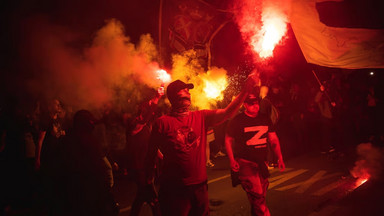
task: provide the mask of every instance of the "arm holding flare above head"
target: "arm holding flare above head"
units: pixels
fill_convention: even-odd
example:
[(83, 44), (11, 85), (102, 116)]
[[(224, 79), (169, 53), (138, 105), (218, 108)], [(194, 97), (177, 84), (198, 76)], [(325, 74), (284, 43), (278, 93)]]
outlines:
[(261, 82), (259, 77), (259, 73), (257, 71), (253, 71), (247, 78), (245, 82), (239, 95), (229, 104), (228, 104), (226, 108), (222, 109), (218, 109), (216, 110), (216, 114), (214, 118), (214, 124), (219, 124), (232, 117), (237, 111), (244, 101), (246, 97), (251, 90), (256, 87), (260, 88)]
[(140, 109), (141, 111), (140, 113), (131, 124), (131, 126), (133, 129), (130, 134), (133, 136), (139, 133), (142, 129), (150, 120), (155, 114), (155, 111), (157, 108), (158, 103), (161, 98), (164, 94), (164, 87), (162, 86), (157, 89), (157, 92), (155, 96), (148, 101), (146, 102), (146, 106), (142, 106)]

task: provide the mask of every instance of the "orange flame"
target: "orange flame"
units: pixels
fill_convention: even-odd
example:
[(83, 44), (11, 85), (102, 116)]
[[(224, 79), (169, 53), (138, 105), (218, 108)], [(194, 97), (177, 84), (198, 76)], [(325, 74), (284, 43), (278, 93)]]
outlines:
[(157, 80), (158, 79), (163, 83), (161, 84), (167, 83), (171, 81), (171, 77), (170, 74), (169, 74), (163, 69), (158, 69), (156, 72), (157, 76)]
[(204, 85), (205, 83), (204, 91), (206, 95), (206, 97), (211, 99), (222, 100), (223, 98), (223, 92), (225, 89), (227, 85), (227, 81), (225, 77), (220, 77), (219, 79), (213, 80), (204, 79)]

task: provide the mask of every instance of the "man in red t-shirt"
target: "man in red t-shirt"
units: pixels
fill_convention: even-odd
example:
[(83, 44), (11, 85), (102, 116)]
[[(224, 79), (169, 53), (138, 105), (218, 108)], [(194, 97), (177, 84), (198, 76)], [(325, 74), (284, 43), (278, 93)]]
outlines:
[(192, 111), (190, 111), (191, 101), (189, 90), (195, 88), (192, 83), (187, 84), (179, 80), (170, 83), (167, 88), (167, 96), (172, 106), (170, 114), (165, 115), (156, 120), (152, 130), (149, 147), (149, 154), (147, 167), (150, 169), (153, 165), (155, 156), (158, 148), (163, 154), (163, 166), (160, 181), (159, 201), (162, 215), (168, 216), (209, 215), (209, 205), (207, 187), (206, 160), (206, 135), (208, 127), (221, 123), (235, 114), (247, 95), (254, 85), (259, 83), (259, 77), (254, 72), (248, 78), (240, 94), (224, 109)]
[(225, 140), (227, 152), (231, 167), (232, 173), (237, 173), (239, 182), (247, 194), (251, 207), (251, 211), (252, 215), (256, 215), (269, 216), (270, 214), (266, 204), (266, 192), (267, 192), (269, 172), (266, 163), (268, 154), (268, 150), (267, 146), (269, 141), (272, 150), (278, 160), (278, 166), (281, 172), (285, 169), (285, 165), (283, 159), (280, 148), (279, 140), (275, 132), (275, 130), (270, 118), (264, 115), (259, 115), (259, 95), (257, 90), (249, 94), (244, 102), (245, 111), (234, 117), (229, 124), (226, 135)]

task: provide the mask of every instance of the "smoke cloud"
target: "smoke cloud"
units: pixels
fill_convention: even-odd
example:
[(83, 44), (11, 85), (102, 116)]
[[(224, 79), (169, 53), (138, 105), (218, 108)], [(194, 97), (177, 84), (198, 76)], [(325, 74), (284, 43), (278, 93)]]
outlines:
[(37, 96), (48, 98), (59, 98), (66, 104), (75, 108), (82, 108), (95, 109), (112, 100), (117, 101), (123, 101), (129, 99), (133, 101), (138, 101), (144, 96), (143, 89), (148, 88), (155, 88), (161, 85), (154, 74), (159, 67), (156, 61), (157, 51), (150, 34), (142, 35), (137, 45), (133, 44), (128, 36), (124, 35), (124, 27), (120, 22), (114, 19), (108, 20), (102, 28), (97, 31), (89, 46), (79, 45), (83, 37), (65, 27), (52, 24), (44, 17), (35, 17), (25, 22), (25, 39), (22, 44), (21, 49), (22, 60), (26, 69), (33, 71), (34, 77), (27, 82), (27, 91)]
[[(194, 50), (189, 50), (181, 54), (177, 54), (173, 55), (172, 59), (173, 63), (172, 70), (172, 79), (175, 80), (179, 79), (183, 81), (193, 83), (194, 85), (194, 89), (190, 90), (191, 95), (192, 105), (195, 106), (195, 109), (203, 109), (216, 108), (217, 102), (223, 99), (222, 95), (224, 90), (227, 86), (227, 71), (222, 68), (213, 67), (206, 72), (200, 63)], [(215, 90), (219, 90), (221, 92), (221, 96), (214, 98), (209, 98), (205, 89), (206, 87), (206, 81), (219, 81), (221, 80), (225, 80), (222, 86), (217, 85)]]
[(355, 162), (355, 166), (350, 170), (351, 175), (356, 178), (364, 178), (369, 179), (367, 178), (377, 179), (381, 176), (383, 167), (383, 153), (379, 148), (375, 147), (370, 143), (362, 143), (357, 146), (356, 151), (358, 156), (358, 160)]
[[(84, 109), (99, 110), (107, 103), (112, 103), (126, 110), (134, 111), (137, 104), (148, 97), (149, 92), (154, 93), (149, 89), (156, 89), (161, 86), (161, 81), (157, 79), (156, 71), (160, 69), (158, 62), (158, 52), (152, 38), (149, 34), (142, 35), (139, 42), (135, 45), (125, 33), (123, 25), (117, 19), (110, 19), (95, 33), (93, 38), (87, 44), (87, 38), (63, 26), (52, 24), (44, 17), (35, 17), (25, 22), (25, 39), (21, 46), (22, 62), (24, 62), (24, 69), (30, 70), (34, 76), (26, 81), (26, 90), (36, 97), (48, 99), (57, 98), (74, 109)], [(194, 83), (195, 89), (191, 90), (192, 102), (196, 109), (213, 108), (222, 97), (214, 99), (207, 98), (205, 91), (204, 93), (205, 80), (227, 79), (225, 70), (213, 67), (208, 72), (200, 65), (196, 54), (192, 49), (184, 53), (173, 55), (173, 65), (170, 73), (173, 80), (179, 79), (188, 82)]]

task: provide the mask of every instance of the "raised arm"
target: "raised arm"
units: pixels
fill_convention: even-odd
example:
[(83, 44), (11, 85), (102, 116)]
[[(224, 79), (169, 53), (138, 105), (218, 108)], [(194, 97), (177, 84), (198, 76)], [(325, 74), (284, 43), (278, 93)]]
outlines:
[(162, 87), (158, 88), (157, 93), (154, 97), (147, 102), (147, 106), (142, 106), (141, 109), (140, 113), (130, 124), (132, 125), (130, 125), (132, 129), (130, 133), (133, 136), (139, 133), (143, 128), (146, 124), (148, 124), (151, 118), (154, 117), (157, 106), (160, 99), (164, 94), (164, 89), (165, 88)]
[(260, 87), (260, 81), (258, 73), (254, 72), (255, 73), (250, 74), (247, 79), (240, 93), (226, 108), (222, 109), (217, 109), (214, 117), (213, 122), (214, 124), (218, 124), (223, 122), (234, 115), (238, 110), (244, 101), (248, 93), (256, 86)]

